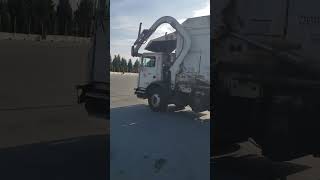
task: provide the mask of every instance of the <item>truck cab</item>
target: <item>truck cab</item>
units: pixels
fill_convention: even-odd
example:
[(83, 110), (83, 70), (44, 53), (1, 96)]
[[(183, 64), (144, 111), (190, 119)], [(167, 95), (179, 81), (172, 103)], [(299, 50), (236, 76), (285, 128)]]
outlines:
[(155, 82), (169, 82), (170, 78), (169, 74), (169, 70), (172, 58), (166, 53), (156, 52), (158, 53), (143, 53), (140, 59), (140, 66), (138, 79), (137, 88), (135, 89), (135, 93), (138, 97), (143, 98), (147, 98), (147, 90), (150, 86), (152, 84)]

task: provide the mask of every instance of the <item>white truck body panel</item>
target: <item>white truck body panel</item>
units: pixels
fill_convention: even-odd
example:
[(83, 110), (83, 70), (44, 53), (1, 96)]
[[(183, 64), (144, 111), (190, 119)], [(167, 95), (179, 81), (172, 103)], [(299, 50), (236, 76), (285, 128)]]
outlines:
[(314, 57), (314, 58), (318, 57), (318, 53), (320, 52), (320, 13), (319, 8), (320, 2), (317, 0), (310, 0), (306, 2), (299, 0), (291, 0), (290, 2), (288, 22), (288, 33), (287, 38), (291, 41), (295, 41), (302, 44), (303, 51), (304, 51), (310, 56)]
[[(301, 1), (303, 0), (262, 0), (258, 1), (254, 0), (248, 0), (244, 1), (236, 0), (238, 1), (233, 1), (235, 10), (227, 13), (234, 13), (228, 21), (232, 24), (234, 31), (242, 34), (256, 36), (269, 36), (282, 37), (291, 42), (301, 44), (302, 48), (301, 51), (308, 55), (316, 58), (320, 48), (320, 13), (319, 8), (320, 2), (317, 0)], [(231, 0), (226, 0), (222, 1), (213, 1), (213, 13), (221, 15), (222, 11), (228, 4)], [(288, 13), (288, 16), (285, 14)]]
[[(183, 64), (181, 70), (182, 70), (181, 74), (186, 75), (185, 77), (188, 77), (193, 79), (195, 78), (199, 79), (208, 84), (210, 84), (210, 16), (204, 16), (202, 17), (190, 18), (183, 22), (182, 25), (188, 33), (191, 39), (191, 47), (188, 53), (184, 59)], [(177, 35), (177, 44), (176, 55), (179, 55), (183, 46), (183, 41), (179, 35)], [(176, 80), (179, 81), (179, 79)]]
[[(185, 57), (182, 62), (182, 67), (175, 69), (178, 72), (171, 72), (178, 75), (178, 76), (175, 82), (178, 83), (181, 81), (188, 81), (198, 79), (209, 85), (210, 83), (210, 16), (203, 16), (188, 19), (182, 23), (182, 27), (183, 27), (190, 37), (191, 41), (191, 46)], [(172, 40), (176, 40), (176, 48), (175, 59), (179, 56), (181, 52), (185, 45), (183, 39), (179, 33), (175, 32), (149, 41), (148, 46), (147, 44), (146, 49), (152, 46), (155, 42)], [(154, 80), (149, 78), (150, 82), (149, 81), (148, 85)], [(141, 83), (138, 87), (143, 87)], [(152, 70), (150, 67), (148, 71)], [(155, 68), (152, 69), (156, 70)]]

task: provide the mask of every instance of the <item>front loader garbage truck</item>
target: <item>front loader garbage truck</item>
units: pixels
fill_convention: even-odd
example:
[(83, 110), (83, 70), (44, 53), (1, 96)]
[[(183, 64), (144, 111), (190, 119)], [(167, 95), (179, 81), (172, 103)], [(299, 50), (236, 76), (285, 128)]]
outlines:
[[(228, 144), (246, 141), (250, 138), (260, 147), (264, 156), (275, 161), (285, 161), (311, 154), (319, 156), (320, 152), (319, 136), (320, 118), (319, 110), (320, 106), (320, 53), (320, 20), (319, 1), (315, 0), (304, 1), (300, 0), (248, 0), (244, 1), (238, 0), (215, 0), (212, 5), (213, 34), (212, 38), (213, 50), (213, 71), (214, 83), (212, 96), (214, 116), (211, 122), (212, 142), (212, 147), (221, 147)], [(217, 149), (213, 154), (219, 154)]]
[[(191, 107), (194, 112), (199, 112), (209, 110), (210, 104), (210, 16), (205, 16), (186, 19), (181, 25), (175, 18), (168, 16), (164, 16), (159, 19), (148, 29), (141, 31), (141, 22), (139, 30), (138, 37), (131, 49), (131, 53), (133, 57), (140, 57), (141, 63), (137, 86), (135, 93), (138, 98), (148, 99), (149, 106), (153, 111), (160, 112), (166, 111), (169, 104), (173, 104), (179, 108), (183, 108), (188, 105)], [(139, 53), (140, 48), (156, 30), (159, 26), (166, 23), (169, 24), (176, 30), (174, 32), (149, 41), (145, 49), (151, 52)]]

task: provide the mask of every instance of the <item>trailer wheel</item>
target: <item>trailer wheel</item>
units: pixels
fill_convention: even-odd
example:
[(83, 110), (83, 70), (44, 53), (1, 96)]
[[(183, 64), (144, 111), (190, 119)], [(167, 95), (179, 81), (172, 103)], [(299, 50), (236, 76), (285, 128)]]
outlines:
[(167, 109), (168, 105), (167, 98), (166, 94), (162, 88), (158, 87), (156, 88), (152, 88), (148, 94), (148, 101), (149, 107), (150, 107), (152, 111), (159, 112), (165, 112)]

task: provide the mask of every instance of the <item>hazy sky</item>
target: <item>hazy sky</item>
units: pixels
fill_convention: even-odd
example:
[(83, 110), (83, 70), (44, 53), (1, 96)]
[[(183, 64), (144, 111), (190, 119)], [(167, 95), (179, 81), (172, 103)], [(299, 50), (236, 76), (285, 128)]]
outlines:
[[(137, 59), (131, 57), (131, 47), (136, 39), (137, 37), (139, 27), (139, 23), (142, 22), (142, 29), (146, 29), (150, 27), (157, 19), (163, 16), (171, 16), (177, 19), (181, 24), (186, 18), (208, 15), (210, 14), (210, 0), (138, 0), (110, 0), (110, 48), (112, 59), (115, 54), (119, 54), (127, 59)], [(150, 37), (150, 39), (162, 35), (166, 32), (172, 31), (171, 25), (164, 24), (159, 27), (154, 36)], [(143, 52), (143, 47), (141, 47), (139, 52)]]

